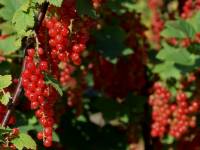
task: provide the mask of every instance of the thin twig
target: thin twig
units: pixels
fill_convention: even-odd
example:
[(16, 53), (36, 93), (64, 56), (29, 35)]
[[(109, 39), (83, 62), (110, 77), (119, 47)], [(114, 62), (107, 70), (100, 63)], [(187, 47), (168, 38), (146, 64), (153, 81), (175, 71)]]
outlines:
[[(8, 109), (2, 121), (2, 126), (5, 127), (7, 126), (9, 119), (18, 101), (18, 98), (22, 90), (22, 76), (20, 75), (19, 81), (16, 88), (12, 98), (10, 104), (8, 104)], [(45, 16), (49, 3), (47, 2), (45, 2), (42, 6), (40, 12), (39, 12), (37, 20), (35, 25), (34, 28), (36, 35), (39, 31), (39, 29)], [(30, 42), (27, 40), (24, 41), (27, 42), (23, 45), (25, 45), (24, 51), (25, 51), (23, 59), (22, 69), (21, 70), (21, 75), (22, 73), (23, 72), (25, 68), (26, 60), (25, 58), (26, 52), (30, 45)]]

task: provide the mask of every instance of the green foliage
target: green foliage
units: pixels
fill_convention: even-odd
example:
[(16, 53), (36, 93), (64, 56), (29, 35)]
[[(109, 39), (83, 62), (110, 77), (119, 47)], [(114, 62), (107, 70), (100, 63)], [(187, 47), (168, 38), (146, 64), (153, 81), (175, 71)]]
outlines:
[[(12, 22), (17, 33), (22, 36), (25, 35), (26, 35), (26, 31), (30, 28), (32, 28), (34, 25), (34, 11), (33, 9), (29, 9), (30, 5), (30, 3), (26, 3), (20, 7), (15, 13), (12, 19)], [(28, 9), (30, 10), (27, 10)]]
[(161, 79), (165, 80), (171, 78), (179, 79), (181, 77), (181, 73), (179, 69), (177, 69), (174, 63), (175, 62), (162, 62), (164, 63), (157, 64), (153, 70), (153, 72), (159, 74), (159, 75), (161, 78)]
[(165, 29), (162, 31), (161, 35), (167, 38), (172, 38), (172, 37), (180, 39), (185, 38), (193, 38), (196, 32), (194, 28), (190, 23), (185, 21), (186, 20), (176, 20), (174, 21), (167, 21), (165, 25)]
[(141, 2), (140, 4), (136, 3), (138, 4), (135, 3), (131, 0), (122, 0), (124, 1), (116, 0), (111, 0), (113, 1), (109, 1), (105, 4), (107, 8), (108, 8), (112, 11), (118, 14), (119, 15), (123, 14), (127, 12), (138, 11), (136, 10), (142, 9), (144, 3)]
[(45, 80), (46, 84), (48, 84), (55, 88), (57, 91), (62, 97), (63, 93), (63, 92), (60, 85), (59, 84), (59, 83), (55, 78), (50, 75), (45, 74)]
[[(48, 0), (48, 1), (52, 5), (59, 7), (62, 5), (63, 0)], [(41, 1), (41, 0), (40, 0)], [(41, 3), (41, 2), (40, 3)]]
[(4, 135), (10, 133), (12, 130), (9, 128), (5, 128), (1, 126), (0, 127), (0, 143), (4, 142)]
[(4, 51), (3, 52), (4, 55), (8, 55), (16, 51), (19, 47), (18, 48), (15, 44), (16, 38), (16, 36), (10, 36), (2, 40), (0, 40), (0, 51)]
[(12, 20), (13, 16), (15, 13), (20, 7), (23, 3), (27, 1), (28, 0), (0, 0), (0, 4), (3, 5), (3, 8), (0, 9), (0, 17), (7, 21), (8, 21)]
[(169, 45), (165, 43), (163, 43), (163, 47), (158, 53), (156, 56), (157, 59), (161, 61), (162, 62), (158, 64), (154, 67), (153, 72), (159, 74), (162, 79), (165, 80), (171, 78), (179, 79), (181, 77), (181, 73), (188, 73), (195, 69), (197, 68), (195, 67), (199, 66), (198, 62), (199, 60), (199, 56), (192, 53), (187, 49), (186, 48), (178, 47), (174, 47)]
[[(46, 0), (33, 0), (31, 1), (40, 5), (44, 3)], [(63, 0), (61, 0), (61, 1), (62, 1)]]
[(175, 63), (178, 64), (187, 66), (191, 66), (194, 65), (196, 59), (195, 55), (191, 54), (187, 49), (180, 47), (181, 48), (176, 48), (169, 45), (165, 43), (164, 42), (163, 47), (159, 52), (156, 57), (161, 60), (167, 62), (165, 61), (170, 61)]
[(193, 26), (196, 31), (196, 32), (200, 32), (200, 12), (198, 12), (191, 18), (189, 18), (188, 22)]
[(96, 12), (93, 7), (91, 1), (92, 0), (83, 0), (85, 1), (81, 0), (77, 0), (76, 3), (76, 5), (77, 11), (80, 16), (85, 15), (86, 15), (90, 17), (95, 19), (96, 17), (97, 19), (97, 15)]
[(131, 49), (126, 47), (124, 42), (125, 42), (126, 33), (125, 32), (123, 29), (117, 26), (106, 26), (100, 30), (97, 31), (93, 33), (96, 40), (96, 41), (94, 49), (101, 53), (103, 56), (112, 62), (112, 60), (114, 60), (123, 55), (125, 55), (129, 54), (133, 52)]
[(170, 144), (174, 143), (175, 139), (175, 138), (169, 135), (165, 137), (160, 141), (165, 144)]
[(9, 22), (4, 22), (0, 24), (0, 29), (2, 34), (13, 34), (15, 31), (11, 23)]
[[(101, 149), (108, 150), (124, 150), (127, 144), (126, 139), (126, 137), (122, 132), (110, 125), (106, 125), (106, 126), (100, 128), (96, 125), (92, 123), (88, 120), (84, 122), (79, 121), (74, 118), (74, 114), (72, 112), (68, 112), (63, 116), (61, 121), (60, 128), (63, 129), (61, 133), (60, 134), (61, 143), (63, 144), (65, 149), (72, 149), (77, 150), (81, 149), (90, 150), (96, 149), (94, 150), (103, 150)], [(78, 140), (79, 144), (76, 144)]]
[(17, 137), (12, 140), (11, 139), (11, 143), (13, 143), (16, 147), (18, 150), (23, 150), (23, 148), (25, 148), (29, 149), (36, 150), (36, 144), (34, 140), (27, 134), (23, 133), (20, 133), (18, 137)]
[(4, 94), (3, 95), (0, 99), (0, 101), (3, 105), (7, 105), (11, 97), (10, 93), (8, 92)]
[(11, 82), (12, 78), (11, 75), (3, 75), (5, 76), (0, 75), (0, 90), (1, 90), (9, 86), (12, 82), (12, 80)]
[[(140, 114), (142, 114), (144, 111), (144, 104), (146, 100), (146, 98), (142, 96), (138, 96), (130, 94), (131, 95), (128, 95), (126, 99), (123, 103), (119, 103), (110, 99), (101, 98), (101, 97), (95, 100), (93, 106), (94, 107), (100, 112), (104, 113), (103, 114), (104, 119), (108, 122), (112, 120), (118, 120), (123, 122), (126, 117), (128, 116), (129, 120), (135, 122), (136, 120), (137, 122), (140, 117), (139, 113)], [(136, 115), (137, 113), (137, 117)]]

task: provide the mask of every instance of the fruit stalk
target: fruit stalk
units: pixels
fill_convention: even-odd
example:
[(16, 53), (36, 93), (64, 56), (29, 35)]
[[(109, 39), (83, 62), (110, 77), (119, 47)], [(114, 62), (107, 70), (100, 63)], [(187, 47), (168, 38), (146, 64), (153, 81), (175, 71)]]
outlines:
[[(19, 80), (14, 93), (12, 98), (9, 103), (7, 107), (8, 107), (7, 111), (2, 121), (1, 125), (4, 127), (6, 127), (10, 117), (14, 109), (18, 102), (18, 98), (22, 90), (22, 78), (20, 74)], [(33, 30), (34, 30), (36, 34), (39, 32), (39, 29), (45, 16), (46, 12), (48, 8), (49, 3), (47, 2), (45, 2), (42, 6), (38, 15), (37, 20), (36, 22)], [(24, 54), (22, 67), (21, 72), (23, 72), (25, 68), (26, 61), (25, 61), (26, 59), (25, 58), (26, 52), (29, 47), (32, 43), (28, 42), (30, 41), (26, 39), (25, 41), (24, 39), (25, 42), (26, 43), (21, 45), (25, 45), (23, 49), (24, 49)]]

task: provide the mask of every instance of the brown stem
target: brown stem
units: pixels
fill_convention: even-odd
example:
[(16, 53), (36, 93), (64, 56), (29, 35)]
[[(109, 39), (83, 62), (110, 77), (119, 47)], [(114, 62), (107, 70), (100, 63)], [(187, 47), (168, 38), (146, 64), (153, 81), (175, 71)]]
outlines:
[[(18, 101), (18, 98), (22, 90), (22, 78), (20, 74), (20, 76), (19, 81), (16, 88), (10, 103), (8, 105), (8, 109), (2, 121), (2, 126), (5, 127), (7, 126), (9, 119)], [(39, 29), (45, 16), (49, 3), (47, 2), (45, 2), (42, 6), (40, 11), (38, 15), (38, 17), (36, 23), (34, 27), (34, 29), (36, 33), (36, 35), (39, 31)], [(26, 62), (25, 55), (26, 55), (26, 51), (30, 45), (30, 42), (27, 40), (24, 41), (27, 42), (23, 45), (25, 45), (24, 52), (25, 50), (24, 57), (22, 67), (21, 74), (24, 71)]]

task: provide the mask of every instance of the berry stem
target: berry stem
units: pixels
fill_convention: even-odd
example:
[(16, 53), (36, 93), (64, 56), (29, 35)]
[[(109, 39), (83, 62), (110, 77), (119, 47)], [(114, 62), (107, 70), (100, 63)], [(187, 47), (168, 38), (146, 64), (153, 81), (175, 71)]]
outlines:
[[(6, 127), (10, 117), (18, 101), (18, 98), (22, 90), (22, 79), (21, 74), (19, 80), (19, 81), (16, 88), (12, 98), (9, 103), (7, 107), (8, 107), (8, 109), (2, 121), (2, 126), (5, 127)], [(39, 12), (37, 20), (35, 25), (34, 28), (36, 35), (39, 31), (39, 29), (45, 16), (49, 3), (47, 2), (45, 2), (42, 6), (40, 12)], [(21, 72), (23, 72), (25, 68), (26, 61), (25, 56), (27, 50), (30, 45), (30, 42), (27, 40), (25, 40), (25, 44), (23, 45), (25, 45), (24, 49), (25, 53), (24, 54), (22, 68)]]

